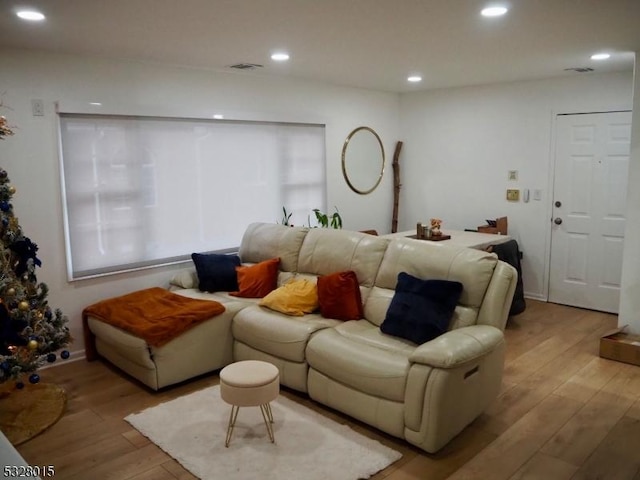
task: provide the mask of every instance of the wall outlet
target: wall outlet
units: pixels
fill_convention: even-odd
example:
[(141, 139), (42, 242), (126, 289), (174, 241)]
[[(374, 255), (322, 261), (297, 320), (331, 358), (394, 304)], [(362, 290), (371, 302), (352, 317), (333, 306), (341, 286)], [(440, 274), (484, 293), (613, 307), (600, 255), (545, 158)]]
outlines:
[(32, 115), (35, 116), (44, 116), (44, 107), (43, 100), (39, 99), (33, 99), (31, 100), (32, 108)]
[(541, 191), (540, 189), (534, 189), (533, 192), (533, 199), (537, 201), (540, 201), (542, 196)]
[(515, 202), (519, 201), (520, 191), (519, 189), (507, 189), (506, 196), (507, 201), (511, 201)]

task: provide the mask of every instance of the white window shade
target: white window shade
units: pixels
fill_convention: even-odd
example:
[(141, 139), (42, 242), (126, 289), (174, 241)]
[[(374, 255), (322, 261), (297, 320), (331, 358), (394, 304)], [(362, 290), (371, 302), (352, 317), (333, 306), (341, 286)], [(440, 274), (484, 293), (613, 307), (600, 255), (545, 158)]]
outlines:
[(276, 222), (281, 220), (283, 206), (297, 218), (305, 219), (312, 208), (325, 208), (325, 147), (324, 126), (319, 125), (95, 115), (60, 113), (62, 163), (69, 278), (75, 279), (186, 260), (192, 252), (233, 250), (237, 248), (246, 226), (255, 221)]

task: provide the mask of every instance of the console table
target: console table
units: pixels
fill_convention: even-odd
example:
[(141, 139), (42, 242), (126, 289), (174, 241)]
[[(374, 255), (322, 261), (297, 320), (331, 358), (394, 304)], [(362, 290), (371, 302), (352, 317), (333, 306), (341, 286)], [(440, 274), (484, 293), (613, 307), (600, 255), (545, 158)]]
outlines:
[[(440, 241), (436, 242), (443, 244), (485, 250), (488, 246), (504, 243), (512, 238), (508, 235), (503, 235), (464, 231), (452, 230), (442, 230), (443, 235), (450, 235), (450, 239)], [(382, 238), (395, 238), (415, 236), (416, 232), (415, 230), (412, 231), (404, 231), (391, 234), (381, 235)], [(427, 239), (419, 241), (431, 241)]]

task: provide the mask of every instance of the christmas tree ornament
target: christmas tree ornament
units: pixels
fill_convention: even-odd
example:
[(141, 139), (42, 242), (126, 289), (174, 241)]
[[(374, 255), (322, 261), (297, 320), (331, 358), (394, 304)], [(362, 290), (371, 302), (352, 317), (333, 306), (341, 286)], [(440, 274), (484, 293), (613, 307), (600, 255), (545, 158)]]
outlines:
[(16, 188), (14, 186), (10, 186), (8, 189), (8, 192), (12, 195), (16, 193)]
[(49, 363), (53, 363), (55, 362), (57, 357), (56, 356), (54, 353), (49, 353), (47, 356), (47, 362)]
[(63, 350), (60, 354), (60, 356), (61, 358), (66, 360), (67, 359), (70, 357), (70, 352), (66, 350)]
[(25, 384), (23, 382), (19, 381), (20, 382), (16, 382), (16, 388), (20, 390), (24, 388)]
[(6, 292), (8, 296), (13, 296), (17, 293), (16, 292), (15, 288), (11, 287), (9, 288), (8, 288)]
[(38, 347), (38, 342), (35, 340), (33, 339), (28, 342), (28, 348), (31, 350), (36, 350)]
[(22, 300), (24, 301), (20, 301), (18, 305), (18, 309), (22, 311), (28, 311), (30, 308), (29, 302)]
[(38, 374), (34, 373), (29, 376), (29, 382), (32, 384), (37, 384), (40, 380), (40, 378)]

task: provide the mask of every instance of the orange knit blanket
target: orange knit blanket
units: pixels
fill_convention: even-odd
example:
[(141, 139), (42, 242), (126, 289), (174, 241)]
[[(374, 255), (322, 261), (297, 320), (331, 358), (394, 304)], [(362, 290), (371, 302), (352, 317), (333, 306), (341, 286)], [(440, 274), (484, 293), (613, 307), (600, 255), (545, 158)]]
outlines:
[(85, 340), (85, 351), (87, 360), (92, 360), (96, 358), (95, 339), (87, 324), (88, 316), (94, 317), (104, 322), (124, 330), (143, 339), (151, 346), (160, 347), (187, 330), (199, 323), (224, 312), (225, 308), (220, 302), (188, 298), (171, 292), (159, 287), (155, 287), (100, 301), (85, 308), (82, 313), (83, 325)]

